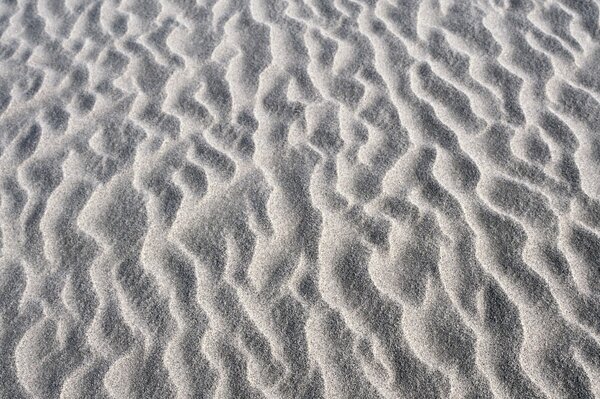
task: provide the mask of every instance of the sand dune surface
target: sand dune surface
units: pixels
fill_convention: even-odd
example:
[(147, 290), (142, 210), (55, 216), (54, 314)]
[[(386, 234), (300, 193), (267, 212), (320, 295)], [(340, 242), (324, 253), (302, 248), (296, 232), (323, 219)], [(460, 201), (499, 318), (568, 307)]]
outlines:
[(600, 2), (593, 0), (7, 0), (0, 4), (0, 398), (268, 398), (281, 399), (356, 398), (600, 398)]

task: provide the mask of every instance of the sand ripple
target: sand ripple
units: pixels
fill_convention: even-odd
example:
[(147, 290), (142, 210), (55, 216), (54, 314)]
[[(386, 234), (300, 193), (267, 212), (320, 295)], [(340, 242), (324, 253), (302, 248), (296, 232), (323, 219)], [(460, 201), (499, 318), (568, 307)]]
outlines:
[(579, 398), (600, 397), (600, 53), (599, 4), (593, 0), (532, 1), (401, 0), (105, 0), (9, 1), (0, 8), (0, 398), (15, 398)]

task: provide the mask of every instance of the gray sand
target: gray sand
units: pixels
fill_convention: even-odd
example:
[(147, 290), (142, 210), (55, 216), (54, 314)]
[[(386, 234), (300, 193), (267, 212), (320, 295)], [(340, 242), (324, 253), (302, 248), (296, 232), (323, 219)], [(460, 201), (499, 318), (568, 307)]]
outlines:
[(278, 399), (357, 398), (600, 398), (600, 33), (598, 0), (5, 0), (0, 5), (0, 398), (271, 398)]

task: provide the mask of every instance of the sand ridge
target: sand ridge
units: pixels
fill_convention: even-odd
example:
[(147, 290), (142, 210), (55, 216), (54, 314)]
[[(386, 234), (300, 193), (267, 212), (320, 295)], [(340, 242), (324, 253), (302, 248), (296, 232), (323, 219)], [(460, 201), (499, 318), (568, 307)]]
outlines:
[(10, 0), (0, 5), (0, 398), (600, 398), (600, 54), (599, 3), (594, 0), (397, 0), (53, 0)]

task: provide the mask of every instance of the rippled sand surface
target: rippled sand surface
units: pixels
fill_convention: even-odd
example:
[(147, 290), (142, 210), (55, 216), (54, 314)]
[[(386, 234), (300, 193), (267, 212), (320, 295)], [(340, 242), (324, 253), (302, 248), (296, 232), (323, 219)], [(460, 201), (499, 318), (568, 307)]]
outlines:
[(278, 399), (357, 398), (600, 398), (600, 37), (598, 0), (460, 0), (4, 0), (0, 6), (0, 398), (271, 398)]

